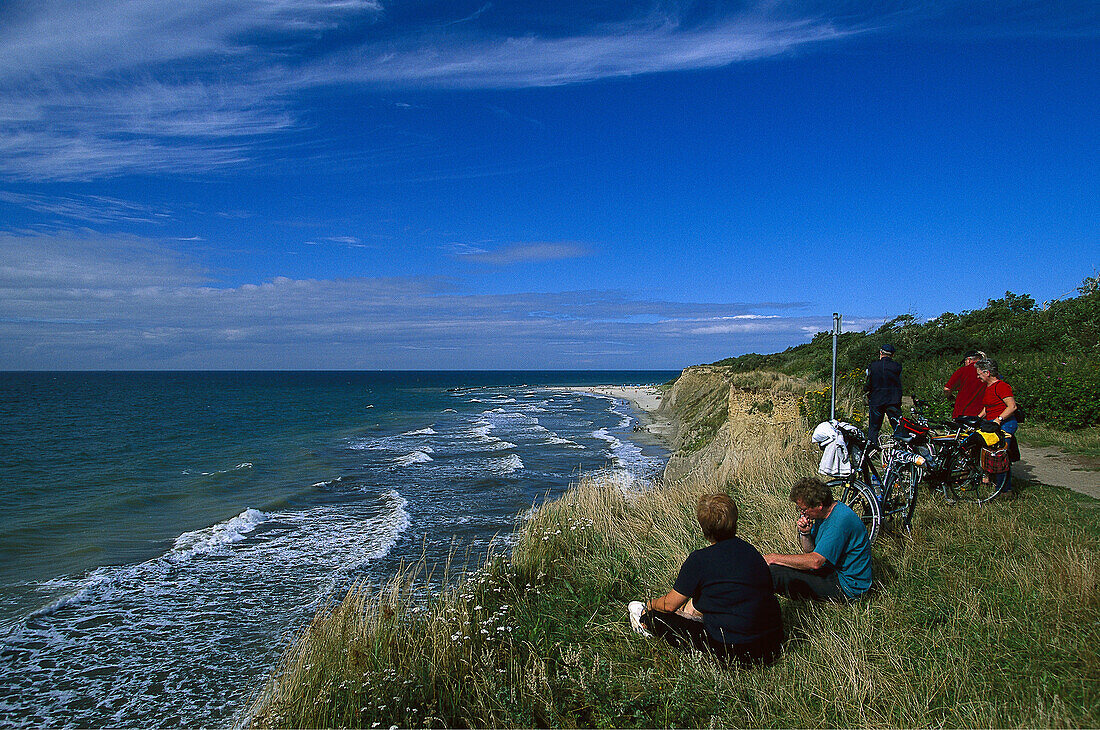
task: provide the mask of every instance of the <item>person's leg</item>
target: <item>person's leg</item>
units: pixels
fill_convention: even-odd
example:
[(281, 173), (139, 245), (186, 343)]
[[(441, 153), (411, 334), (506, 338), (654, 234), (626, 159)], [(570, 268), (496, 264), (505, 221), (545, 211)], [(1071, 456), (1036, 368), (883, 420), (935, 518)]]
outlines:
[(831, 600), (842, 601), (847, 600), (847, 596), (841, 587), (836, 572), (832, 570), (827, 576), (778, 565), (770, 565), (770, 569), (772, 576), (775, 593), (797, 600)]
[(641, 616), (641, 623), (655, 636), (662, 638), (674, 647), (689, 646), (697, 649), (704, 650), (708, 648), (709, 637), (702, 621), (694, 620), (677, 613), (671, 613), (649, 610)]
[(900, 404), (892, 404), (887, 406), (883, 407), (884, 412), (888, 419), (891, 426), (891, 430), (896, 429), (902, 414)]
[(754, 642), (741, 644), (723, 644), (711, 639), (711, 651), (718, 657), (727, 662), (734, 661), (744, 667), (748, 667), (771, 664), (779, 658), (782, 652), (783, 632), (780, 630)]
[[(1003, 473), (1001, 481), (1002, 485), (1002, 493), (1007, 493), (1008, 495), (1015, 496), (1011, 480), (1011, 468)], [(1010, 435), (1011, 439), (1015, 442), (1015, 435), (1019, 426), (1018, 422), (1013, 417), (1002, 424), (1001, 429)]]
[(869, 449), (877, 447), (878, 441), (878, 437), (884, 414), (883, 406), (872, 405), (868, 404), (868, 420), (867, 441)]

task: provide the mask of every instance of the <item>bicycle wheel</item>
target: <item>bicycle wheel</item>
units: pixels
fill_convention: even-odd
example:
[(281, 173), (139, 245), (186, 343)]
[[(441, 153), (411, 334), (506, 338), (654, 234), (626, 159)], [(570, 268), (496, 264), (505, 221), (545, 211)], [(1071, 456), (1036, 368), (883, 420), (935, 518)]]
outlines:
[(961, 501), (985, 502), (997, 495), (998, 490), (992, 477), (982, 470), (978, 458), (967, 450), (961, 449), (947, 456), (945, 463), (945, 469), (947, 476), (945, 483), (945, 492), (949, 499)]
[(839, 500), (848, 505), (862, 521), (867, 531), (869, 542), (873, 543), (878, 535), (882, 522), (882, 517), (877, 499), (869, 486), (858, 480), (853, 479), (845, 481), (839, 480), (829, 483), (833, 488), (842, 487)]
[(899, 464), (891, 475), (889, 482), (884, 488), (884, 497), (882, 507), (882, 523), (891, 530), (908, 529), (911, 523), (917, 498), (917, 486), (922, 476), (920, 468), (913, 464)]

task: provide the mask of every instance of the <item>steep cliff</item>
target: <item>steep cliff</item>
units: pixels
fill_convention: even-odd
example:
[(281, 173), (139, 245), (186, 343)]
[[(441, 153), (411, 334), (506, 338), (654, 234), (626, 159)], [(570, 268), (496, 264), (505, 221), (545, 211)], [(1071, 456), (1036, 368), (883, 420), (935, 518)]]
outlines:
[(665, 476), (666, 481), (678, 481), (690, 476), (715, 474), (724, 483), (738, 464), (739, 447), (749, 442), (775, 438), (779, 429), (788, 430), (801, 424), (797, 401), (809, 386), (809, 382), (769, 372), (735, 373), (723, 366), (703, 365), (685, 369), (662, 401), (661, 412), (679, 425), (673, 443), (675, 450), (666, 467)]

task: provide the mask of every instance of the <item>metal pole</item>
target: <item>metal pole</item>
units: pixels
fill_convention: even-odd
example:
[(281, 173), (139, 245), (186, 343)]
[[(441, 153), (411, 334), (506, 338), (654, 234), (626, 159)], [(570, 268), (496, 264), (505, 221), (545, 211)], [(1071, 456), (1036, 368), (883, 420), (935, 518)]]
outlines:
[(833, 313), (832, 354), (832, 376), (831, 399), (830, 419), (835, 421), (836, 413), (837, 362), (837, 347), (841, 326), (841, 315), (838, 313)]

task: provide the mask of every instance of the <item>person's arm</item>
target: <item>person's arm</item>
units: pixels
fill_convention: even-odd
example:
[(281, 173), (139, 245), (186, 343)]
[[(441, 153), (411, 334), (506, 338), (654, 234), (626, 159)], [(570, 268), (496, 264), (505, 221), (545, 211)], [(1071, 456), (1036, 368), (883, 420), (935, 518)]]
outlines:
[(825, 557), (815, 552), (811, 551), (800, 554), (782, 554), (770, 553), (764, 556), (766, 562), (770, 565), (774, 564), (802, 570), (817, 570), (823, 567), (827, 561)]
[(689, 599), (689, 597), (679, 593), (673, 589), (663, 596), (649, 601), (644, 605), (647, 611), (651, 610), (660, 612), (673, 613), (682, 607)]
[(950, 395), (953, 391), (961, 386), (961, 380), (960, 376), (961, 368), (954, 372), (944, 386), (944, 390), (945, 394)]
[(1008, 396), (1003, 399), (1006, 408), (994, 421), (999, 424), (1003, 424), (1005, 421), (1010, 419), (1017, 410), (1017, 405), (1013, 396)]
[(796, 524), (800, 546), (803, 550), (803, 554), (784, 554), (770, 553), (764, 556), (765, 560), (769, 565), (776, 564), (801, 570), (818, 570), (826, 564), (826, 558), (815, 551), (815, 542), (811, 534), (812, 522), (804, 515), (800, 515)]

